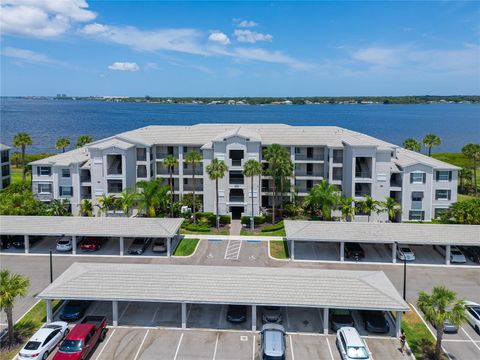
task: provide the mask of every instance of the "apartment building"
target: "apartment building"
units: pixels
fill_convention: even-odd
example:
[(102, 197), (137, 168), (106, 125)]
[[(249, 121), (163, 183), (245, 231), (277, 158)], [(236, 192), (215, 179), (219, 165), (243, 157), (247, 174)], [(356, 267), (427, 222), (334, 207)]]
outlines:
[(0, 145), (0, 190), (9, 186), (11, 182), (11, 171), (10, 150), (11, 148), (5, 145), (1, 144)]
[[(255, 216), (272, 206), (272, 178), (268, 176), (246, 178), (242, 172), (244, 163), (251, 158), (262, 162), (264, 167), (269, 166), (262, 155), (268, 146), (275, 143), (282, 145), (288, 150), (295, 167), (291, 182), (291, 191), (284, 194), (287, 198), (294, 192), (301, 198), (305, 197), (314, 185), (325, 179), (338, 187), (342, 194), (360, 200), (368, 195), (383, 202), (387, 196), (396, 199), (402, 206), (402, 211), (397, 220), (430, 220), (438, 215), (456, 201), (458, 171), (457, 167), (363, 134), (334, 126), (292, 126), (281, 124), (199, 124), (191, 126), (150, 126), (127, 132), (94, 142), (82, 148), (31, 163), (33, 174), (32, 189), (42, 201), (61, 198), (70, 198), (73, 214), (78, 213), (80, 201), (90, 199), (95, 203), (102, 194), (119, 195), (124, 189), (134, 187), (138, 181), (163, 178), (166, 184), (170, 173), (161, 163), (167, 155), (172, 155), (179, 161), (173, 172), (174, 196), (177, 200), (194, 189), (202, 201), (204, 211), (215, 211), (215, 182), (210, 180), (206, 174), (206, 168), (214, 158), (224, 161), (228, 168), (225, 178), (219, 180), (219, 209), (222, 214), (230, 214), (234, 217), (252, 214), (252, 202)], [(186, 154), (193, 150), (201, 152), (203, 159), (193, 175), (193, 167), (184, 161)], [(381, 213), (370, 216), (370, 221), (387, 221), (387, 214)], [(355, 221), (367, 221), (367, 216), (358, 214)], [(254, 186), (252, 197), (251, 180)]]

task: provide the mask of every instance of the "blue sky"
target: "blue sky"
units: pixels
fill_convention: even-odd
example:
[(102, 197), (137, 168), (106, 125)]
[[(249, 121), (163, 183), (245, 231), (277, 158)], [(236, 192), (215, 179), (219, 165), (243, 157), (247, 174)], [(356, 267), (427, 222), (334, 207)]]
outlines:
[(69, 95), (190, 96), (298, 96), (468, 94), (480, 94), (480, 2), (465, 2), (195, 2), (47, 0), (2, 0), (1, 23), (1, 95), (53, 95), (64, 92)]

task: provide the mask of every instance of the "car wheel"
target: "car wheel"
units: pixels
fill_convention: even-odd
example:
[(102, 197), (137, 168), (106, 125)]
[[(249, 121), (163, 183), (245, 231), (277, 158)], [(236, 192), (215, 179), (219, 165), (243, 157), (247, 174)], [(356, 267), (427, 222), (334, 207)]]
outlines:
[(48, 355), (48, 351), (46, 351), (42, 357), (42, 360), (46, 360), (47, 359), (49, 354)]
[(100, 339), (100, 341), (104, 341), (106, 337), (107, 330), (105, 329), (104, 329), (101, 334)]
[(476, 333), (480, 335), (480, 330), (478, 326), (475, 326), (475, 331), (478, 332)]
[(64, 338), (67, 336), (70, 331), (68, 327), (67, 327), (63, 335)]

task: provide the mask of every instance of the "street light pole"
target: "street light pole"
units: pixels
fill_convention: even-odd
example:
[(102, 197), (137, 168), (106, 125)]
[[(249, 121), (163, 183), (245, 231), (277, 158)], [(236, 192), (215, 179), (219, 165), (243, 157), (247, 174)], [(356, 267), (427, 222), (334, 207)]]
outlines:
[[(405, 302), (406, 300), (406, 285), (407, 277), (406, 273), (407, 261), (405, 255), (403, 257), (404, 268), (403, 266), (403, 298)], [(399, 246), (398, 242), (395, 242), (397, 248), (397, 250)]]
[(50, 257), (49, 255), (50, 265), (50, 283), (54, 282), (53, 281), (53, 266), (52, 255), (52, 251), (50, 251)]

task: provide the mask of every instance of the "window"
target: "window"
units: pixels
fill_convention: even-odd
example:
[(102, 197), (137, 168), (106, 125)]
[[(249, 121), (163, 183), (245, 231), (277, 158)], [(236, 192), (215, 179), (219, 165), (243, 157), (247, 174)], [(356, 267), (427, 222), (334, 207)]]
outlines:
[(136, 149), (137, 157), (137, 161), (146, 161), (146, 148), (138, 148)]
[(409, 211), (409, 220), (416, 221), (423, 221), (424, 219), (424, 211)]
[(38, 193), (41, 194), (51, 194), (52, 192), (52, 184), (38, 184)]
[(188, 147), (184, 146), (183, 148), (183, 152), (185, 155), (188, 151)]
[(39, 166), (41, 167), (37, 167), (37, 175), (40, 176), (51, 176), (51, 167), (47, 167)]
[(144, 165), (138, 165), (137, 168), (137, 177), (140, 178), (146, 178), (147, 176), (147, 167)]
[(410, 182), (413, 184), (425, 183), (426, 179), (426, 174), (420, 172), (410, 173)]
[(435, 195), (435, 199), (438, 200), (450, 200), (451, 198), (451, 190), (436, 190)]
[(423, 192), (412, 192), (412, 201), (422, 201), (423, 199)]
[(2, 188), (5, 188), (9, 186), (11, 182), (10, 183), (10, 178), (6, 178), (2, 180)]
[(69, 186), (60, 186), (59, 191), (60, 189), (60, 196), (73, 196), (73, 187)]
[(2, 176), (6, 176), (10, 175), (10, 167), (7, 163), (7, 165), (2, 165), (1, 168), (1, 172)]
[(64, 178), (69, 178), (71, 177), (70, 170), (71, 169), (62, 169), (61, 176)]
[(6, 151), (2, 151), (1, 154), (1, 162), (4, 163), (9, 161), (9, 152), (7, 149)]
[(436, 171), (436, 181), (440, 181), (445, 182), (451, 181), (452, 177), (452, 172), (450, 171)]
[(443, 213), (444, 214), (448, 209), (446, 208), (435, 208), (434, 214), (434, 218), (436, 219), (441, 217)]
[(301, 154), (301, 148), (297, 147), (295, 147), (295, 154)]

